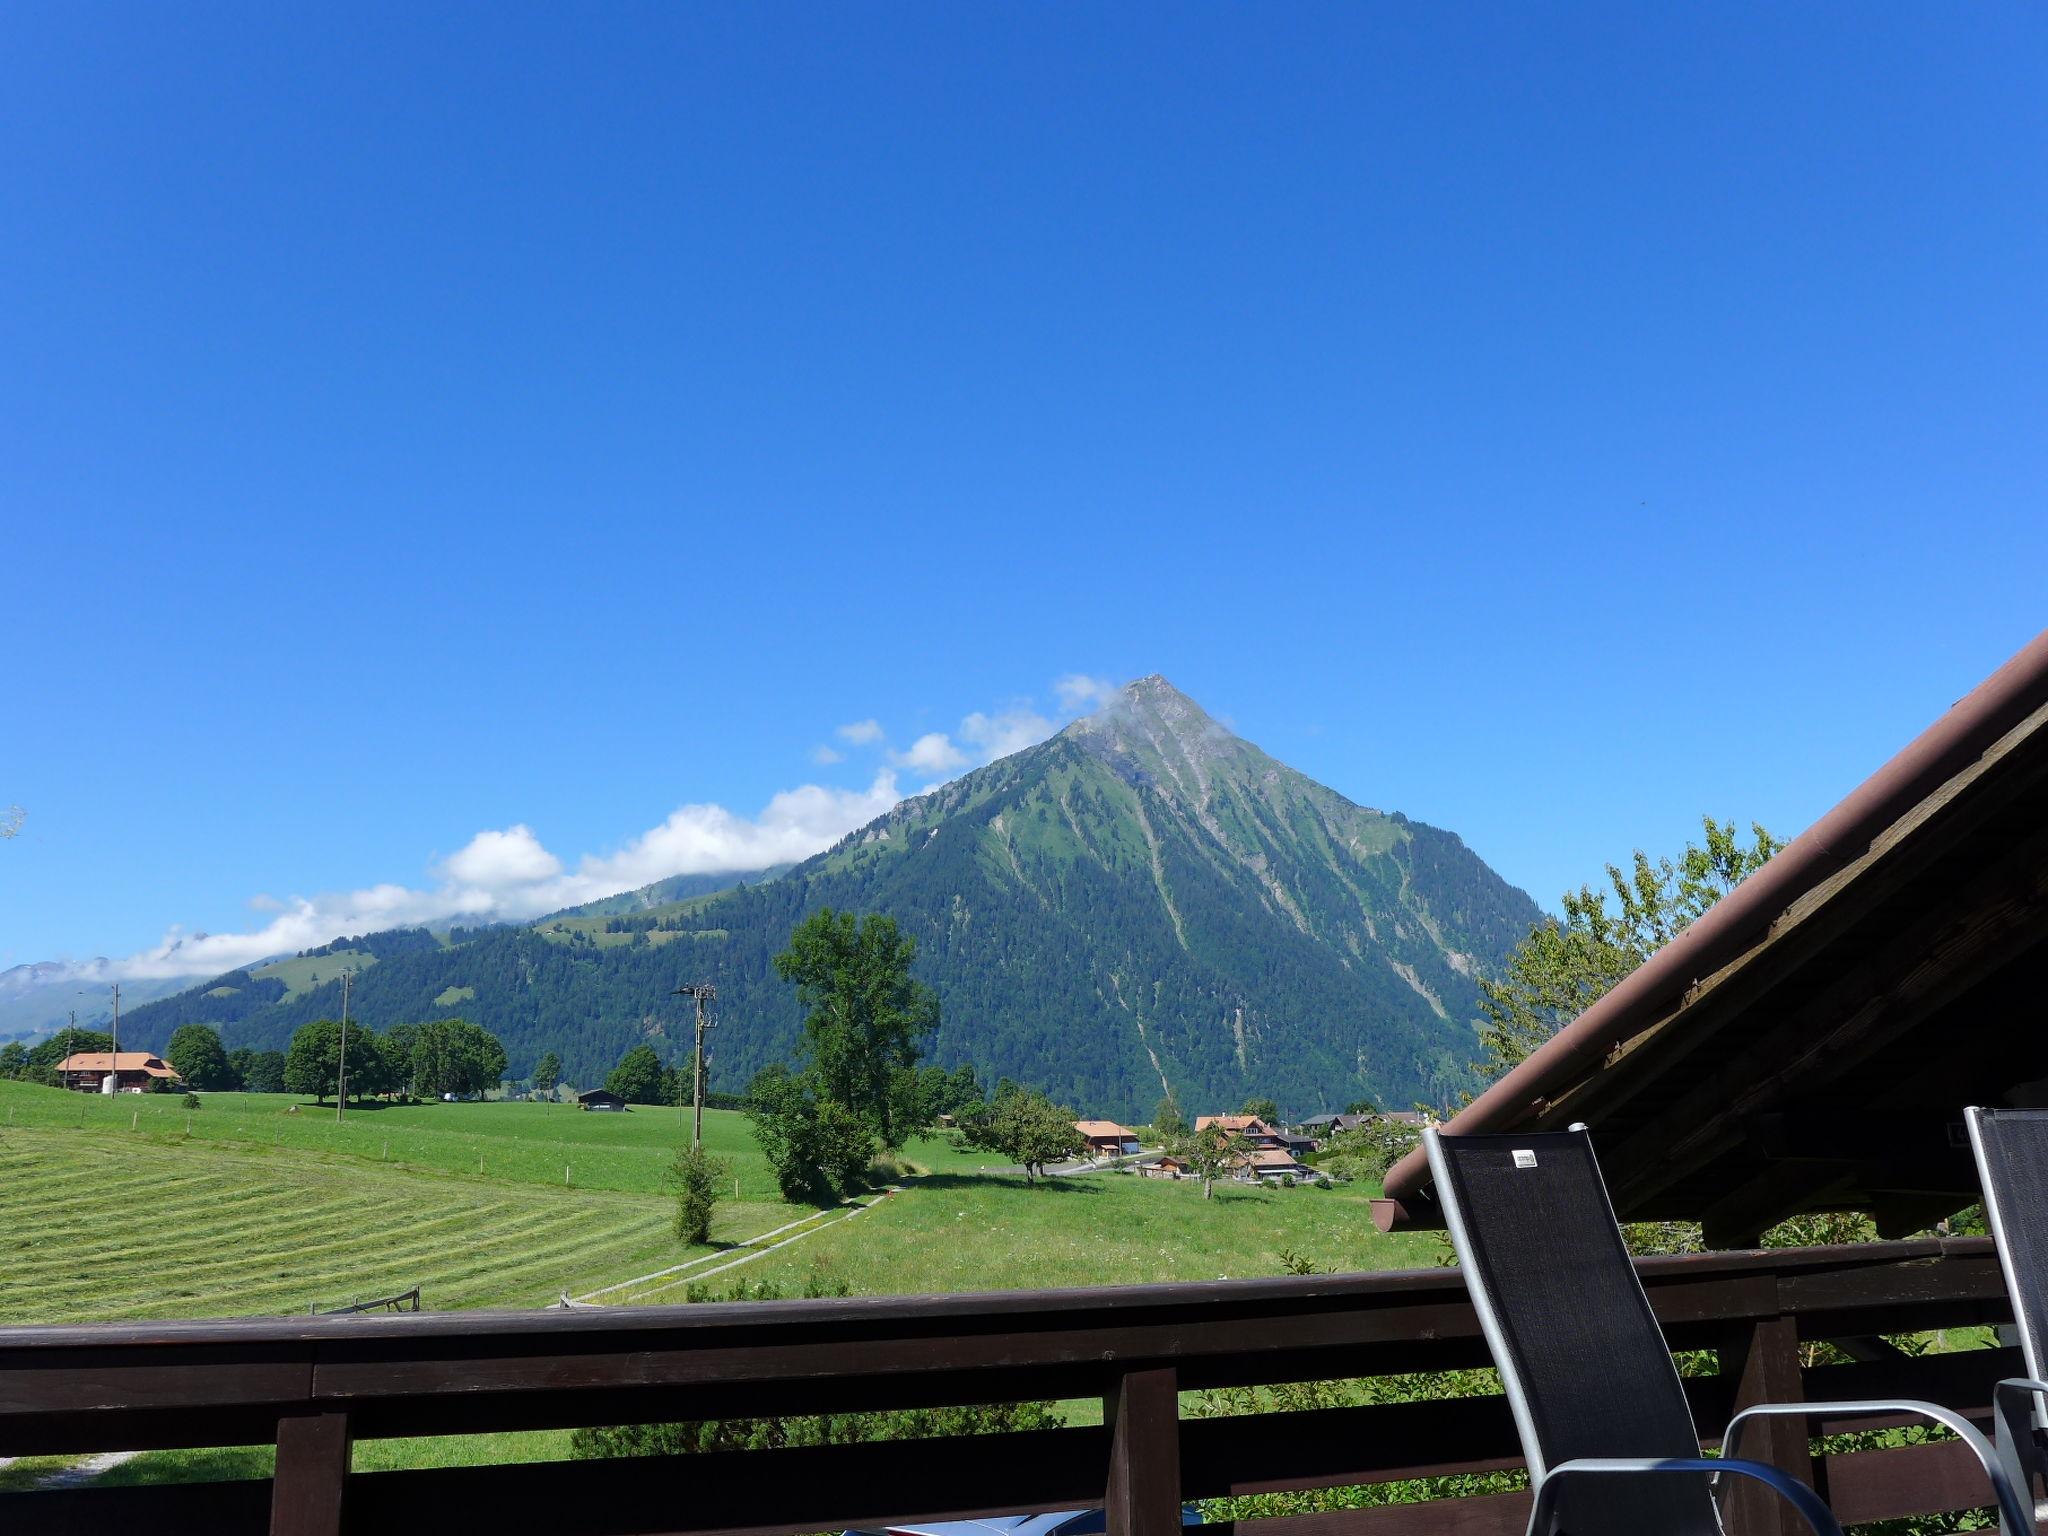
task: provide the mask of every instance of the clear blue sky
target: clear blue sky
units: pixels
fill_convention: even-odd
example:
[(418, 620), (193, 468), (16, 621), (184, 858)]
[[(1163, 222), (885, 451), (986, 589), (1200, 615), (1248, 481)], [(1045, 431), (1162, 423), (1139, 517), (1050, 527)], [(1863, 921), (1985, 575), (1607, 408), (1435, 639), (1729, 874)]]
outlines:
[[(15, 6), (0, 23), (0, 632), (7, 658), (0, 794), (29, 817), (0, 855), (0, 963), (143, 950), (169, 928), (246, 931), (272, 919), (250, 899), (455, 883), (477, 832), (529, 827), (472, 854), (483, 885), (613, 854), (690, 802), (749, 817), (796, 785), (857, 792), (926, 731), (972, 757), (962, 717), (1030, 704), (1056, 722), (1054, 678), (1163, 673), (1269, 750), (1358, 799), (1449, 827), (1544, 902), (1635, 846), (1675, 849), (1704, 809), (1796, 832), (2048, 621), (2048, 23), (2039, 7), (763, 6)], [(873, 718), (887, 744), (842, 741), (835, 727)]]

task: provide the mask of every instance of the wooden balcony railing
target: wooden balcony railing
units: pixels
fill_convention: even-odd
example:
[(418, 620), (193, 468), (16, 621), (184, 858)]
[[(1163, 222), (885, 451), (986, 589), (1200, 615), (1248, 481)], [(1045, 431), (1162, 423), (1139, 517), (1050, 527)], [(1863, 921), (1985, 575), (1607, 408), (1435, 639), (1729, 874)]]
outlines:
[[(0, 1455), (275, 1443), (274, 1479), (161, 1487), (85, 1488), (0, 1495), (0, 1531), (272, 1532), (276, 1536), (451, 1529), (766, 1536), (931, 1519), (1106, 1505), (1112, 1536), (1177, 1533), (1181, 1500), (1514, 1467), (1520, 1461), (1510, 1415), (1498, 1396), (1184, 1420), (1179, 1392), (1485, 1365), (1488, 1356), (1455, 1269), (1046, 1292), (699, 1305), (602, 1311), (339, 1316), (0, 1329)], [(2019, 1369), (2016, 1350), (1987, 1349), (1906, 1357), (1875, 1336), (2010, 1320), (1995, 1256), (1981, 1238), (1647, 1259), (1638, 1266), (1673, 1347), (1719, 1351), (1720, 1373), (1688, 1381), (1701, 1426), (1718, 1428), (1737, 1405), (1770, 1398), (1930, 1398), (1987, 1420), (1992, 1382)], [(354, 1439), (1100, 1396), (1104, 1426), (916, 1441), (508, 1466), (351, 1473)], [(1809, 1459), (1805, 1429), (1775, 1422), (1750, 1453), (1810, 1476), (1849, 1523), (1984, 1504), (1976, 1470), (1949, 1442)], [(1516, 1536), (1527, 1498), (1500, 1495), (1242, 1522), (1261, 1536)], [(1736, 1530), (1779, 1536), (1796, 1528), (1775, 1506), (1743, 1504), (1734, 1511)], [(1843, 1340), (1858, 1362), (1801, 1369), (1800, 1342)]]

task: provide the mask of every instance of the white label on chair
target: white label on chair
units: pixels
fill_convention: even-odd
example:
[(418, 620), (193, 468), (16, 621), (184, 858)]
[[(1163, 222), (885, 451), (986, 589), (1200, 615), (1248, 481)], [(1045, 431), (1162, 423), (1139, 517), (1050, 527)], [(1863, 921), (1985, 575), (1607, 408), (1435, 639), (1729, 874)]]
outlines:
[(1517, 1169), (1532, 1168), (1537, 1167), (1537, 1158), (1533, 1150), (1527, 1149), (1515, 1149), (1512, 1153), (1513, 1164)]

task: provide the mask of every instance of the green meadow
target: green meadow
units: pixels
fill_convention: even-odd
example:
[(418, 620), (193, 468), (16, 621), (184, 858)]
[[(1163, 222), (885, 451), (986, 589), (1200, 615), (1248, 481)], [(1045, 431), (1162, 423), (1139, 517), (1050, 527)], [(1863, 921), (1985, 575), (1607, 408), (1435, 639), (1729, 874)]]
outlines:
[(811, 1283), (866, 1294), (1027, 1289), (1273, 1276), (1301, 1263), (1325, 1270), (1377, 1270), (1433, 1266), (1446, 1252), (1436, 1234), (1381, 1234), (1370, 1220), (1371, 1186), (1262, 1188), (1219, 1183), (1208, 1200), (1196, 1181), (1162, 1181), (1106, 1172), (1028, 1184), (1017, 1176), (941, 1172), (915, 1181), (856, 1218), (842, 1220), (733, 1274), (796, 1294)]

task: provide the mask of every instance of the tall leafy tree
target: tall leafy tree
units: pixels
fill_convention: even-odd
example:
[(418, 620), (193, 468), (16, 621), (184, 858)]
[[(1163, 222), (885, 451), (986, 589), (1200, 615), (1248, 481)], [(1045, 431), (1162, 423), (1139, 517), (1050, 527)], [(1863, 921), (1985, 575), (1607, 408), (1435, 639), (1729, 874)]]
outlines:
[(422, 1023), (413, 1038), (409, 1068), (416, 1088), (429, 1095), (483, 1093), (501, 1081), (508, 1058), (505, 1048), (495, 1035), (461, 1018)]
[(641, 1044), (627, 1051), (606, 1079), (606, 1089), (631, 1103), (644, 1104), (662, 1103), (663, 1071), (659, 1057), (651, 1045)]
[(275, 1050), (239, 1050), (229, 1054), (244, 1091), (256, 1093), (282, 1093), (288, 1091), (285, 1080), (286, 1054)]
[(165, 1052), (165, 1058), (191, 1088), (205, 1091), (224, 1090), (239, 1086), (239, 1081), (216, 1030), (201, 1024), (189, 1024), (180, 1027), (172, 1035)]
[(787, 947), (773, 958), (777, 974), (796, 985), (805, 1014), (800, 1049), (819, 1101), (839, 1104), (866, 1123), (882, 1146), (893, 1148), (918, 1127), (905, 1118), (919, 1098), (903, 1090), (901, 1078), (915, 1068), (922, 1041), (938, 1024), (936, 995), (910, 975), (917, 951), (916, 940), (900, 933), (894, 920), (881, 914), (857, 915), (824, 907), (798, 924)]
[(1561, 897), (1564, 918), (1545, 917), (1513, 952), (1502, 977), (1480, 981), (1485, 1020), (1480, 1029), (1481, 1059), (1472, 1066), (1485, 1082), (1503, 1075), (1696, 920), (1783, 846), (1759, 824), (1751, 823), (1751, 841), (1745, 846), (1732, 823), (1718, 823), (1709, 815), (1703, 818), (1704, 843), (1689, 844), (1679, 859), (1652, 859), (1637, 849), (1627, 870), (1609, 863), (1605, 890), (1586, 885)]
[(320, 1019), (301, 1026), (293, 1035), (285, 1056), (284, 1081), (287, 1092), (313, 1095), (318, 1103), (324, 1103), (325, 1098), (336, 1093), (340, 1067), (341, 1039), (339, 1022), (331, 1019)]
[(533, 1087), (536, 1092), (551, 1095), (561, 1079), (562, 1065), (559, 1055), (552, 1049), (542, 1054), (534, 1068), (532, 1076)]

